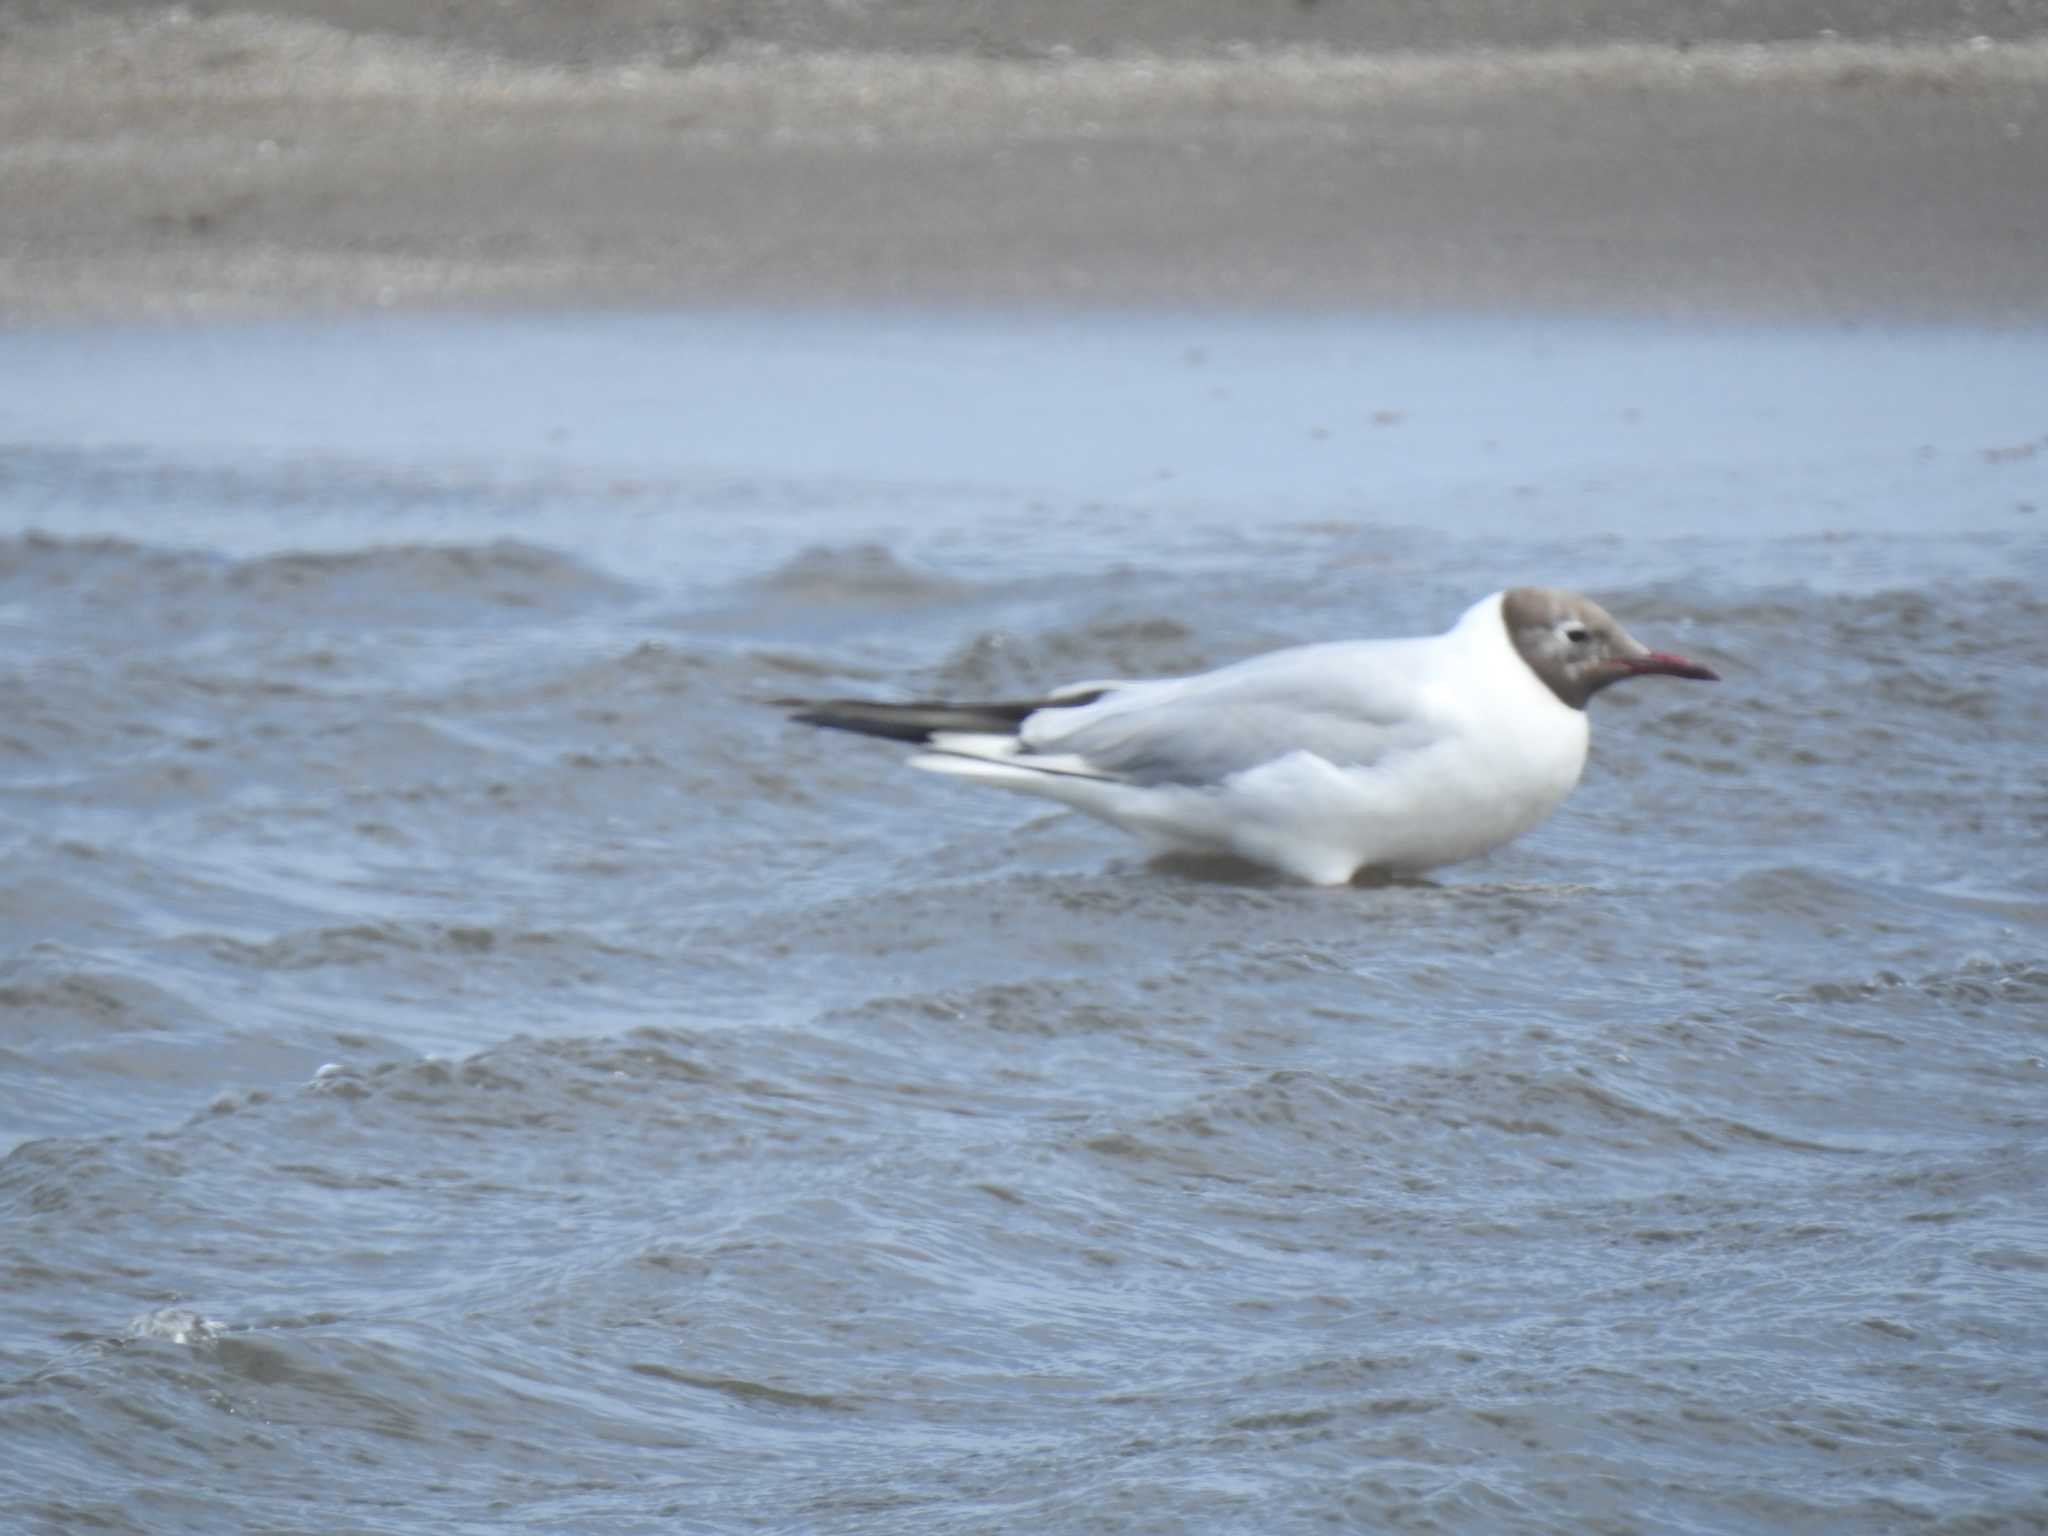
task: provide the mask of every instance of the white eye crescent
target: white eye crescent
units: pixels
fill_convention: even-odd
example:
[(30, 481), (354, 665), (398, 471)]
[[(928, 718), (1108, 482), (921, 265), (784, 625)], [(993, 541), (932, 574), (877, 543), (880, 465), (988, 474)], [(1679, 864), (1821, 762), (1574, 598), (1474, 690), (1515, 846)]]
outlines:
[(1587, 626), (1577, 621), (1567, 621), (1559, 626), (1557, 633), (1563, 640), (1575, 645), (1584, 644), (1591, 639), (1591, 632)]

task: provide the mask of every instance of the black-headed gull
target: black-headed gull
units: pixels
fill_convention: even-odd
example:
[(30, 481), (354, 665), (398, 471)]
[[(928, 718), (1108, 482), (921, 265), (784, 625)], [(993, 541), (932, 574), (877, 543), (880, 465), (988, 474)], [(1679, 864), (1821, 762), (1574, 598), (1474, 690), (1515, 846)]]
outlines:
[(1707, 667), (1643, 646), (1593, 600), (1556, 588), (1518, 587), (1483, 598), (1444, 633), (1432, 637), (1320, 643), (1288, 648), (1186, 678), (1075, 683), (1036, 700), (988, 703), (787, 701), (805, 723), (919, 744), (911, 765), (1055, 800), (1131, 831), (1159, 850), (1231, 855), (1324, 886), (1347, 882), (1363, 869), (1407, 874), (1472, 858), (1500, 846), (1543, 822), (1578, 784), (1589, 750), (1586, 703), (1609, 684), (1648, 673), (1715, 681)]

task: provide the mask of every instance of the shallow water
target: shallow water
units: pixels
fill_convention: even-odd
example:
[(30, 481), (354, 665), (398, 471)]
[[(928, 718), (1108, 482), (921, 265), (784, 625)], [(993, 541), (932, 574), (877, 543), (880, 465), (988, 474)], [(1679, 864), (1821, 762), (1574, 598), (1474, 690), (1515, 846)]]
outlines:
[[(2048, 337), (1951, 332), (1689, 331), (1558, 321), (823, 314), (527, 319), (0, 338), (0, 1220), (0, 1484), (26, 1530), (613, 1531), (1995, 1531), (2048, 1522), (2048, 1152), (2048, 600)], [(763, 699), (810, 692), (1002, 690), (1204, 666), (1302, 639), (1430, 630), (1512, 580), (1592, 589), (1644, 638), (1720, 668), (1720, 688), (1644, 682), (1600, 699), (1589, 779), (1553, 821), (1505, 851), (1422, 882), (1319, 892), (1228, 870), (1149, 862), (1109, 828), (901, 770), (891, 747), (787, 726)]]

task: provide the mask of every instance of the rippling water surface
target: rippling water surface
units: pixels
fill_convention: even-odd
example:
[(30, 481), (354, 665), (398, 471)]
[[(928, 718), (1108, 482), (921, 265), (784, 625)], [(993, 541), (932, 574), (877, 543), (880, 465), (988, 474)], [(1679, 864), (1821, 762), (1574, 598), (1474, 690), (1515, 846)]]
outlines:
[[(27, 1531), (1999, 1531), (2048, 1522), (2048, 791), (2048, 339), (1953, 332), (1694, 332), (1559, 322), (824, 315), (604, 318), (0, 337), (0, 1436), (7, 1503)], [(764, 699), (808, 692), (979, 692), (1208, 666), (1286, 642), (1437, 629), (1483, 592), (1520, 580), (1589, 588), (1646, 639), (1720, 668), (1719, 689), (1643, 682), (1600, 699), (1589, 778), (1555, 820), (1502, 853), (1423, 882), (1316, 891), (1226, 870), (1159, 864), (1093, 822), (902, 771), (891, 747), (786, 726)]]

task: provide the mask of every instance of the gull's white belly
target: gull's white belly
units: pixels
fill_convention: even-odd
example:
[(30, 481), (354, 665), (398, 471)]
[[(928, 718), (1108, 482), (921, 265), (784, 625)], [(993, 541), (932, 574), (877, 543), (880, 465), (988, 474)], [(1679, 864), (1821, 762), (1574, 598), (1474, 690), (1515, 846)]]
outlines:
[(1341, 883), (1365, 867), (1412, 873), (1479, 856), (1525, 833), (1550, 816), (1578, 783), (1587, 756), (1588, 736), (1584, 714), (1558, 706), (1530, 711), (1532, 717), (1460, 732), (1384, 765), (1340, 767), (1306, 752), (1292, 753), (1209, 789), (1157, 789), (1136, 792), (1111, 811), (1111, 818), (1165, 846), (1225, 850), (1318, 883)]

